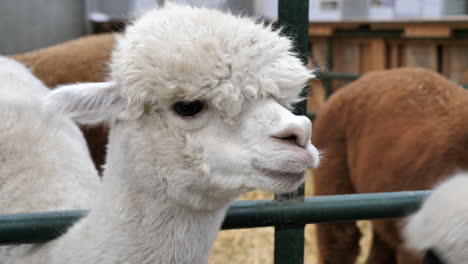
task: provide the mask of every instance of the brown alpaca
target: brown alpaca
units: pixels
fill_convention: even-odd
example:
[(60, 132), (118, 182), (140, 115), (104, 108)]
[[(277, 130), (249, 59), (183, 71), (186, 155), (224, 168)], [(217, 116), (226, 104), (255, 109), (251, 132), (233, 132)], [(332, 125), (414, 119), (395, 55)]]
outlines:
[[(468, 169), (468, 91), (434, 72), (422, 69), (403, 68), (394, 70), (380, 71), (368, 74), (335, 93), (321, 109), (314, 125), (312, 142), (325, 153), (323, 161), (315, 173), (316, 195), (382, 192), (429, 189), (448, 175), (458, 169)], [(319, 250), (324, 264), (353, 264), (359, 252), (358, 242), (360, 234), (354, 222), (326, 223), (318, 225)], [(374, 233), (373, 246), (367, 263), (376, 264), (412, 264), (421, 263), (421, 257), (405, 250), (399, 233), (402, 223), (402, 219), (373, 220)]]
[[(49, 87), (53, 88), (58, 85), (80, 82), (101, 82), (105, 80), (107, 75), (107, 65), (115, 39), (114, 34), (101, 34), (84, 37), (59, 44), (45, 48), (22, 54), (17, 54), (10, 56), (29, 67), (35, 75)], [(86, 138), (91, 155), (96, 166), (99, 171), (104, 163), (107, 140), (108, 129), (104, 126), (96, 126), (92, 127), (81, 127)]]

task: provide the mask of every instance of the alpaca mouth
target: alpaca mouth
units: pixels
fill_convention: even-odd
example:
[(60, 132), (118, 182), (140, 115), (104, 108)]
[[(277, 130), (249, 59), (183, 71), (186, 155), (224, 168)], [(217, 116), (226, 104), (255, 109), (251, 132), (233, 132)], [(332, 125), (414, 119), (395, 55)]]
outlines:
[(281, 181), (285, 181), (285, 180), (290, 183), (294, 183), (299, 182), (303, 180), (305, 176), (305, 172), (298, 173), (294, 173), (276, 172), (270, 172), (267, 174), (270, 178)]
[(305, 173), (306, 172), (298, 172), (300, 173), (294, 172), (275, 171), (269, 170), (262, 170), (264, 173), (273, 178), (287, 178), (293, 180), (297, 179), (301, 179), (304, 177)]
[(305, 171), (295, 172), (282, 171), (270, 169), (256, 165), (254, 162), (253, 167), (256, 169), (260, 171), (264, 174), (272, 178), (284, 179), (286, 178), (292, 180), (298, 180), (302, 179), (305, 175)]

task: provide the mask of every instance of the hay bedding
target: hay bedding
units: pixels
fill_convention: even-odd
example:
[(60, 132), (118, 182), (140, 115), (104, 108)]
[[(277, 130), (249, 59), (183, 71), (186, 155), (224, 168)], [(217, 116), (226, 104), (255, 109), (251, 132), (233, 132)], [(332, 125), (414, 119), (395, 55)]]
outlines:
[[(209, 264), (242, 264), (246, 263), (257, 264), (273, 264), (273, 250), (274, 230), (271, 226), (266, 228), (244, 229), (227, 230), (219, 232), (211, 253), (209, 260)], [(305, 256), (304, 263), (311, 264), (315, 264), (319, 263), (316, 243), (315, 229), (315, 225), (307, 225), (305, 231)], [(368, 254), (372, 236), (370, 221), (359, 221), (358, 225), (363, 233), (363, 237), (360, 242), (361, 248), (361, 253), (355, 264), (364, 264)], [(239, 200), (273, 199), (272, 194), (259, 191), (255, 191), (244, 194)], [(313, 180), (310, 174), (306, 186), (306, 196), (313, 196)]]

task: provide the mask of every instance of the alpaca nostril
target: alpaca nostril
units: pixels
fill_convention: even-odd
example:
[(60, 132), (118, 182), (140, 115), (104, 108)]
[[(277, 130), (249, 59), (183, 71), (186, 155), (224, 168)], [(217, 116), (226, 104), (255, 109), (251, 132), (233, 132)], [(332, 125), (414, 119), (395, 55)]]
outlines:
[(284, 131), (283, 131), (272, 136), (272, 137), (280, 140), (285, 143), (296, 145), (300, 147), (305, 147), (307, 144), (306, 140), (307, 141), (301, 133), (296, 129), (288, 129)]
[(280, 138), (282, 140), (291, 142), (295, 144), (296, 144), (297, 140), (297, 136), (293, 134), (291, 134), (291, 135)]

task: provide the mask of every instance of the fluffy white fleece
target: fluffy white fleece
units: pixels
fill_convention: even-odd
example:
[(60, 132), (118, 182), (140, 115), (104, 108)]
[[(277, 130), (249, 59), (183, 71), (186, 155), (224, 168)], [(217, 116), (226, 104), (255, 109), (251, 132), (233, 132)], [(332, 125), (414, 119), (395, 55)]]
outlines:
[(128, 27), (125, 35), (118, 40), (111, 60), (112, 78), (121, 88), (121, 95), (128, 100), (130, 117), (140, 115), (145, 109), (145, 105), (149, 105), (156, 111), (165, 102), (171, 102), (175, 99), (190, 101), (201, 98), (210, 102), (212, 106), (222, 113), (227, 120), (235, 118), (241, 111), (244, 102), (248, 103), (263, 98), (272, 97), (285, 106), (289, 107), (293, 103), (297, 102), (299, 93), (309, 79), (313, 77), (311, 73), (292, 52), (291, 40), (281, 35), (280, 31), (274, 31), (259, 24), (253, 23), (252, 19), (247, 17), (243, 18), (217, 11), (170, 4), (162, 10), (155, 9)]
[(408, 247), (417, 251), (425, 251), (431, 249), (447, 264), (451, 264), (468, 263), (468, 172), (460, 172), (455, 174), (435, 188), (433, 192), (425, 202), (420, 210), (409, 218), (408, 222), (404, 230), (404, 236)]
[[(91, 159), (83, 136), (78, 127), (67, 117), (46, 111), (42, 107), (41, 100), (49, 93), (49, 89), (25, 67), (14, 60), (0, 56), (0, 207), (0, 214), (11, 213), (61, 210), (82, 209), (89, 208), (93, 199), (92, 195), (96, 190), (99, 180), (98, 176)], [(15, 257), (35, 248), (34, 246), (24, 246), (0, 247), (0, 263), (16, 263)]]

